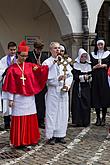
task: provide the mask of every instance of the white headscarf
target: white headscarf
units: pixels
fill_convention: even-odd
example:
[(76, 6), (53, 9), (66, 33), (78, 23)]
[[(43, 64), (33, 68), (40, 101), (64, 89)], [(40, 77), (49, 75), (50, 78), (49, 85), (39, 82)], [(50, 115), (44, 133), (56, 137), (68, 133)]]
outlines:
[(104, 45), (105, 45), (105, 41), (103, 40), (98, 40), (97, 43), (97, 45), (100, 43)]
[(65, 51), (65, 47), (62, 45), (60, 45), (60, 50), (61, 50)]
[(80, 48), (78, 52), (78, 57), (74, 60), (78, 63), (80, 63), (80, 59), (82, 54), (87, 54), (87, 58), (86, 61), (87, 63), (91, 63), (89, 54), (82, 48)]
[[(74, 69), (80, 70), (82, 72), (90, 72), (92, 70), (91, 67), (90, 63), (91, 63), (89, 54), (82, 48), (80, 48), (78, 52), (78, 56), (75, 60), (74, 67), (73, 65)], [(87, 54), (87, 58), (86, 63), (81, 63), (80, 60), (82, 54), (86, 54), (85, 53)]]
[[(95, 52), (91, 52), (91, 56), (92, 55), (94, 59), (101, 59), (99, 58), (103, 59), (109, 56), (110, 55), (110, 51), (106, 50), (108, 51), (100, 50), (99, 50), (98, 49), (97, 54), (96, 56)], [(103, 43), (101, 44), (105, 45), (105, 41), (103, 40), (98, 40), (97, 42), (97, 46), (99, 43)]]

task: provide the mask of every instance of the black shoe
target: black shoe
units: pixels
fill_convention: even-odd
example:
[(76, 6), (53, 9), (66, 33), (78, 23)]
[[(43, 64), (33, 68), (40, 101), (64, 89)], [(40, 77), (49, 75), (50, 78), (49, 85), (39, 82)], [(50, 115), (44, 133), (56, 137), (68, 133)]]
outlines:
[(105, 120), (106, 119), (102, 119), (101, 126), (105, 126), (106, 125)]
[(102, 119), (98, 118), (95, 124), (97, 126), (101, 126), (101, 120)]
[(83, 127), (89, 127), (91, 125), (89, 124), (84, 124)]
[(17, 146), (19, 147), (14, 147), (19, 150), (28, 151), (32, 150), (32, 146)]
[(78, 127), (78, 125), (76, 124), (72, 124), (72, 127)]
[(39, 128), (44, 129), (45, 129), (45, 125), (46, 124), (42, 123), (40, 125), (39, 123)]
[(32, 146), (25, 146), (23, 150), (24, 151), (31, 151), (32, 150)]
[(51, 145), (55, 145), (55, 138), (51, 138), (47, 140), (46, 143), (47, 144)]
[(109, 135), (105, 138), (108, 140), (110, 140), (110, 133), (107, 134)]
[(4, 131), (5, 129), (1, 127), (0, 126), (0, 131)]
[(15, 147), (16, 149), (20, 150), (24, 150), (25, 146), (19, 146)]
[(66, 144), (66, 142), (64, 138), (56, 138), (55, 142), (58, 143)]
[(73, 127), (83, 127), (83, 124), (74, 124)]
[(11, 129), (10, 128), (10, 126), (9, 125), (5, 125), (4, 129), (7, 130)]

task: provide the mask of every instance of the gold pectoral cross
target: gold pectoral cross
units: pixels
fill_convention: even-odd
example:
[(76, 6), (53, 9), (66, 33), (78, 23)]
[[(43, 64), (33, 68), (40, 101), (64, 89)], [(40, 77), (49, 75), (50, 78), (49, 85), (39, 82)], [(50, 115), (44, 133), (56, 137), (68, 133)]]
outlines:
[(19, 78), (23, 81), (23, 85), (25, 85), (25, 81), (26, 79), (22, 73), (22, 77)]

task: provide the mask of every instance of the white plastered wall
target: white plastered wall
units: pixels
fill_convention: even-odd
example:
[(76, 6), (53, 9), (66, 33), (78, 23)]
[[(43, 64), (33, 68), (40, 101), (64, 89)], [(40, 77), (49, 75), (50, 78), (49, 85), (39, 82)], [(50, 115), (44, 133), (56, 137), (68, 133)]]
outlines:
[(104, 1), (105, 0), (85, 0), (87, 4), (88, 8), (89, 18), (88, 22), (89, 21), (88, 23), (89, 29), (90, 34), (91, 33), (95, 33), (96, 26), (98, 17), (98, 14), (102, 5)]
[[(50, 42), (54, 40), (57, 41), (62, 42), (61, 37), (63, 35), (65, 35), (73, 33), (82, 33), (82, 18), (81, 7), (79, 1), (80, 0), (25, 0), (21, 0), (17, 1), (13, 0), (8, 1), (6, 0), (1, 0), (0, 3), (0, 56), (2, 56), (3, 52), (7, 53), (7, 43), (12, 40), (18, 43), (26, 36), (32, 35), (33, 36), (39, 36), (44, 40), (45, 44), (44, 50), (48, 50), (48, 46)], [(102, 4), (104, 0), (86, 0), (87, 6), (88, 6), (89, 16), (89, 31), (94, 34), (97, 21), (97, 16)]]
[(48, 0), (44, 0), (50, 8), (55, 16), (57, 21), (58, 21), (58, 22), (61, 32), (62, 35), (65, 35), (73, 33), (77, 33), (82, 32), (82, 28), (81, 24), (82, 26), (81, 13), (81, 8), (80, 4), (78, 0), (50, 0), (52, 1)]

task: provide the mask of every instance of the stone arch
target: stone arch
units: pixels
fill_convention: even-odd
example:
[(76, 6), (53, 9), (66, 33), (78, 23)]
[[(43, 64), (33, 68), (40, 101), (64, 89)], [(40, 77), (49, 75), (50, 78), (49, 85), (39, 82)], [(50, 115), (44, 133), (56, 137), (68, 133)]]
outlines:
[[(59, 0), (57, 1), (43, 0), (49, 7), (53, 13), (59, 25), (61, 32), (62, 35), (65, 41), (68, 37), (69, 39), (74, 37), (74, 33), (73, 29), (74, 31), (72, 24), (71, 19), (70, 19), (67, 17), (68, 13), (67, 7), (65, 5), (63, 1), (59, 1)], [(82, 27), (81, 27), (83, 31), (82, 40), (82, 45), (87, 51), (89, 43), (88, 40), (89, 35), (88, 20), (88, 8), (85, 0), (79, 0), (79, 4), (81, 8), (82, 16)], [(56, 10), (60, 12), (58, 13), (56, 12), (55, 7), (56, 6), (58, 10)], [(63, 16), (63, 20), (62, 22), (62, 18), (59, 17), (59, 15), (62, 15)], [(64, 28), (64, 23), (66, 26), (66, 28)], [(72, 41), (73, 43), (73, 38)]]
[(110, 45), (110, 37), (109, 39), (110, 33), (110, 1), (104, 1), (102, 4), (98, 14), (98, 17), (96, 27), (96, 31), (95, 31), (97, 35), (97, 38), (101, 38), (105, 39), (106, 42), (109, 47)]
[[(64, 35), (69, 33), (69, 34), (73, 33), (73, 32), (72, 28), (71, 23), (67, 15), (68, 15), (68, 11), (64, 3), (62, 2), (64, 1), (61, 2), (58, 0), (57, 1), (53, 0), (54, 1), (47, 0), (43, 0), (49, 7), (51, 10), (57, 21), (59, 25), (60, 31), (61, 29), (61, 34)], [(57, 9), (57, 11), (60, 11), (58, 12), (56, 12), (55, 6)], [(66, 28), (64, 28), (64, 24), (66, 24)], [(63, 17), (60, 17), (61, 14)]]
[[(83, 46), (86, 50), (88, 46), (88, 27), (85, 25), (87, 25), (88, 17), (87, 6), (85, 8), (85, 0), (81, 1), (82, 0), (76, 1), (78, 0), (72, 1), (73, 0), (68, 1), (68, 2), (64, 0), (65, 1), (56, 0), (58, 1), (43, 0), (49, 7), (50, 8), (58, 23), (59, 27), (61, 31), (62, 36), (61, 37), (63, 41), (64, 41), (67, 48), (67, 52), (71, 55), (69, 56), (73, 56), (73, 51), (74, 51), (76, 55), (76, 53), (78, 45), (83, 44)], [(83, 27), (81, 23), (82, 16), (83, 13)], [(82, 43), (82, 35), (84, 31), (83, 39), (84, 38)], [(56, 11), (55, 7), (56, 9), (57, 7), (57, 13)], [(61, 18), (60, 16), (61, 14)]]
[(89, 34), (88, 21), (88, 8), (85, 0), (79, 0), (81, 6), (82, 12), (82, 26), (83, 32), (82, 45), (84, 48), (84, 49), (88, 50), (89, 43), (88, 40)]

